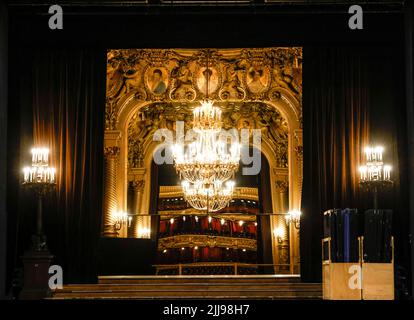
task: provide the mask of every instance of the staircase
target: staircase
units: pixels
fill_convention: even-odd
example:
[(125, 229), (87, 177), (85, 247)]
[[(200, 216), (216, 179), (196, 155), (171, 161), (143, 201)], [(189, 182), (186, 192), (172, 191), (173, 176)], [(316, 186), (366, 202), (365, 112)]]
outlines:
[(99, 284), (64, 285), (64, 287), (53, 292), (52, 299), (168, 299), (301, 299), (322, 299), (322, 288), (320, 283), (315, 284), (301, 283), (299, 277), (291, 276), (104, 276), (99, 278)]

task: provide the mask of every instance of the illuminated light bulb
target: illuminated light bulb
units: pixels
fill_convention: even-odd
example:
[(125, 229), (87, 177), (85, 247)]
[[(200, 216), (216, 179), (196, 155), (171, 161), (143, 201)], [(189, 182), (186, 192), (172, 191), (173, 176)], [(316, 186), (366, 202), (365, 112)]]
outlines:
[(30, 167), (26, 167), (23, 169), (24, 177), (24, 182), (30, 182), (31, 178), (30, 180), (30, 176), (31, 168)]
[(280, 227), (278, 227), (273, 230), (274, 237), (275, 236), (277, 238), (283, 239), (285, 235), (285, 231), (284, 228)]
[(210, 216), (208, 216), (208, 222), (211, 223), (212, 219), (212, 217)]
[(174, 218), (171, 218), (170, 220), (170, 224), (174, 224)]
[(194, 249), (197, 250), (198, 250), (198, 246), (195, 246)]
[(222, 218), (220, 221), (221, 225), (224, 225), (225, 224), (225, 220)]
[(151, 230), (149, 228), (143, 227), (139, 227), (138, 230), (138, 237), (141, 238), (150, 238), (150, 236)]
[(244, 222), (244, 221), (241, 220), (238, 222), (239, 226), (243, 226)]

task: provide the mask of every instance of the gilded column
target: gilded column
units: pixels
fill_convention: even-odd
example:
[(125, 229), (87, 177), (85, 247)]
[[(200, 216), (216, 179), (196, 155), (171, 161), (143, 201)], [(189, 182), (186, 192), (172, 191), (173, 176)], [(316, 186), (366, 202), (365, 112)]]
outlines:
[[(298, 189), (301, 195), (302, 194), (303, 176), (303, 151), (302, 134), (302, 130), (296, 130), (295, 133), (296, 146), (294, 147), (296, 158), (296, 162), (298, 174)], [(299, 247), (300, 241), (299, 236), (300, 238), (300, 224), (298, 229), (292, 222), (290, 229), (292, 234), (291, 239), (292, 237), (292, 247), (291, 249), (292, 253), (293, 269), (293, 273), (300, 273), (300, 252)], [(301, 202), (295, 207), (299, 210), (301, 210)]]
[(145, 184), (145, 180), (133, 180), (135, 181), (131, 181), (131, 185), (133, 193), (133, 195), (132, 214), (136, 215), (134, 219), (134, 224), (132, 229), (133, 231), (133, 235), (134, 239), (139, 237), (138, 230), (139, 232), (139, 227), (142, 227), (143, 223), (143, 217), (140, 216), (141, 213), (142, 215), (141, 208), (143, 192)]
[(113, 214), (117, 209), (117, 187), (116, 183), (118, 159), (119, 155), (119, 148), (114, 146), (115, 147), (106, 147), (104, 150), (105, 161), (104, 186), (104, 202), (103, 207), (104, 211), (103, 232), (103, 236), (108, 237), (118, 237), (118, 232), (114, 228)]
[(289, 207), (288, 186), (287, 176), (278, 176), (276, 182), (276, 189), (275, 187), (277, 198), (277, 212), (278, 216), (276, 216), (276, 227), (278, 231), (277, 239), (275, 239), (277, 244), (277, 261), (276, 263), (280, 265), (277, 269), (277, 273), (289, 273), (290, 267), (289, 268), (290, 260), (290, 233), (288, 227), (286, 223), (285, 215), (287, 212)]

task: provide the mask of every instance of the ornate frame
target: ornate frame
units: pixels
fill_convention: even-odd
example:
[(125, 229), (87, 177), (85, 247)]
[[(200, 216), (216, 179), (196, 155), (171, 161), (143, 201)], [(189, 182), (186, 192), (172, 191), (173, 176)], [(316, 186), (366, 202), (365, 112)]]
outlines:
[[(249, 107), (253, 110), (248, 116), (254, 119), (255, 128), (265, 129), (275, 129), (275, 121), (284, 121), (287, 145), (287, 166), (278, 165), (276, 146), (274, 135), (262, 136), (262, 152), (269, 162), (273, 212), (280, 213), (301, 208), (302, 163), (302, 48), (297, 47), (285, 48), (271, 48), (229, 49), (126, 49), (108, 50), (107, 69), (107, 91), (105, 121), (105, 173), (104, 226), (103, 235), (113, 237), (126, 235), (114, 232), (111, 227), (113, 223), (113, 212), (127, 209), (128, 188), (133, 187), (134, 197), (132, 209), (138, 213), (147, 213), (149, 209), (150, 193), (150, 172), (152, 156), (158, 145), (149, 138), (156, 128), (162, 127), (157, 119), (157, 124), (149, 123), (151, 119), (141, 119), (143, 128), (137, 136), (146, 137), (135, 147), (134, 156), (129, 151), (129, 135), (131, 135), (131, 123), (136, 123), (137, 114), (145, 116), (145, 112), (153, 112), (153, 118), (161, 114), (159, 110), (165, 110), (171, 107), (185, 114), (200, 100), (205, 98), (204, 93), (197, 86), (196, 71), (207, 64), (218, 71), (218, 88), (209, 98), (214, 99), (216, 103), (224, 108), (229, 108), (229, 113)], [(299, 254), (298, 231), (291, 227), (289, 240), (291, 272), (297, 273), (295, 266), (299, 264)], [(160, 93), (153, 93), (147, 84), (148, 71), (158, 67), (161, 71), (161, 81), (165, 80)], [(269, 79), (266, 84), (260, 83), (260, 78), (248, 80), (250, 70), (254, 70), (261, 77), (267, 69)], [(265, 108), (276, 115), (272, 121), (264, 119), (263, 113), (256, 111)], [(272, 241), (275, 261), (279, 255), (277, 241)], [(141, 223), (147, 227), (150, 227), (150, 220), (142, 216)], [(277, 219), (272, 219), (272, 229), (281, 223)], [(282, 199), (288, 198), (288, 204), (284, 204)], [(239, 120), (232, 119), (231, 126)]]

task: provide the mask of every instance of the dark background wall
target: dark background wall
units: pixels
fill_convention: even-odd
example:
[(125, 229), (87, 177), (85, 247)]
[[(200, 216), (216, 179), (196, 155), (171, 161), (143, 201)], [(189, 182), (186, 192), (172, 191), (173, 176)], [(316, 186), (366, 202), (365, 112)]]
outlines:
[[(410, 1), (405, 10), (405, 38), (406, 84), (407, 91), (406, 92), (406, 102), (407, 110), (406, 114), (407, 124), (407, 164), (408, 178), (411, 182), (414, 181), (414, 101), (414, 26), (414, 2)], [(414, 186), (412, 182), (408, 187), (409, 192), (408, 196), (409, 200), (410, 224), (409, 242), (411, 245), (411, 270), (413, 270), (414, 262), (414, 246), (412, 245), (413, 241), (414, 227)], [(413, 271), (411, 271), (411, 287), (414, 288), (414, 282)]]
[(7, 180), (6, 176), (7, 146), (7, 106), (8, 84), (7, 73), (8, 65), (7, 61), (8, 49), (8, 23), (7, 8), (5, 3), (0, 4), (0, 151), (1, 149), (0, 156), (0, 300), (5, 296), (5, 280), (4, 282), (6, 271), (6, 228), (7, 222), (6, 199), (6, 190)]
[[(363, 30), (349, 30), (348, 25), (349, 14), (347, 5), (252, 7), (207, 7), (134, 7), (64, 6), (64, 30), (49, 30), (47, 6), (9, 6), (9, 13), (9, 66), (14, 66), (10, 76), (9, 104), (8, 177), (8, 285), (10, 285), (14, 269), (20, 265), (19, 256), (27, 246), (32, 229), (29, 221), (34, 208), (23, 202), (28, 197), (19, 191), (19, 175), (22, 164), (27, 158), (26, 152), (31, 144), (32, 85), (33, 57), (48, 65), (48, 51), (55, 53), (59, 50), (86, 50), (93, 54), (101, 54), (108, 48), (246, 47), (285, 46), (304, 46), (304, 80), (311, 74), (317, 78), (318, 67), (307, 60), (307, 52), (326, 53), (327, 48), (363, 57), (374, 71), (370, 88), (374, 110), (371, 114), (373, 136), (391, 146), (394, 167), (409, 165), (408, 154), (395, 144), (407, 141), (404, 74), (404, 17), (402, 5), (370, 5), (366, 4)], [(409, 213), (407, 209), (398, 221), (406, 227), (398, 229), (405, 244), (399, 259), (408, 271), (410, 264), (408, 229)], [(302, 268), (309, 268), (307, 281), (317, 281), (320, 277), (320, 260), (315, 258), (302, 261)], [(404, 181), (400, 193), (392, 199), (404, 209), (408, 208), (408, 181)], [(315, 228), (308, 244), (315, 246), (315, 252), (320, 252), (320, 228)], [(313, 83), (304, 81), (304, 101)], [(63, 247), (74, 246), (77, 240), (71, 238)], [(102, 64), (97, 71), (104, 75), (106, 65)], [(78, 279), (85, 281), (90, 280), (79, 274)], [(50, 238), (50, 242), (61, 241), (57, 238)], [(313, 212), (317, 220), (320, 212)], [(62, 252), (52, 252), (59, 257)], [(406, 174), (400, 170), (400, 177)], [(313, 196), (318, 197), (316, 189)], [(302, 227), (311, 229), (311, 225)]]

